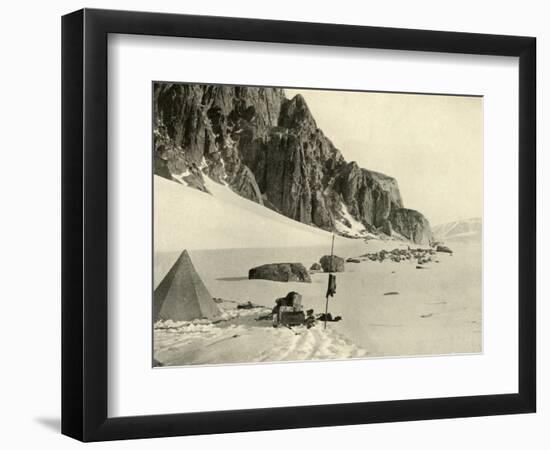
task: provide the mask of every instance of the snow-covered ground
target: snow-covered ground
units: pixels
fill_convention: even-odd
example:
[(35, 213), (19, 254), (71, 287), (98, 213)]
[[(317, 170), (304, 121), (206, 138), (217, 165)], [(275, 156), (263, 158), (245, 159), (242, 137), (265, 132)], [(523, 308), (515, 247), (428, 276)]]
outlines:
[(308, 329), (304, 326), (289, 328), (285, 327), (273, 328), (271, 320), (258, 320), (258, 318), (269, 313), (271, 309), (261, 307), (252, 309), (235, 309), (235, 305), (226, 303), (222, 307), (226, 308), (223, 319), (212, 323), (207, 320), (191, 322), (159, 322), (155, 328), (155, 357), (162, 365), (232, 364), (239, 363), (308, 360), (356, 358), (367, 356), (367, 352), (345, 339), (334, 327), (324, 330), (321, 325)]
[[(417, 247), (399, 240), (350, 239), (335, 237), (335, 254), (344, 257), (359, 257), (361, 263), (346, 263), (346, 272), (337, 274), (337, 293), (328, 305), (330, 313), (344, 317), (341, 322), (329, 323), (326, 331), (319, 325), (309, 330), (302, 327), (273, 329), (270, 321), (256, 321), (258, 316), (272, 309), (276, 298), (284, 296), (290, 291), (300, 292), (305, 309), (313, 308), (316, 313), (324, 312), (327, 273), (312, 273), (312, 283), (285, 283), (262, 280), (248, 280), (248, 269), (262, 264), (280, 262), (302, 262), (307, 269), (322, 256), (330, 253), (331, 234), (289, 219), (235, 194), (227, 187), (208, 180), (210, 195), (155, 176), (155, 257), (154, 278), (156, 287), (183, 249), (188, 249), (196, 269), (213, 297), (224, 298), (225, 320), (217, 323), (158, 325), (155, 329), (155, 359), (168, 365), (231, 363), (364, 357), (476, 353), (482, 350), (481, 249), (480, 243), (452, 243), (453, 255), (438, 253), (434, 262), (425, 265), (426, 269), (416, 269), (416, 261), (391, 262), (374, 262), (360, 256), (385, 249)], [(236, 310), (236, 304), (249, 301), (263, 307), (253, 310)]]

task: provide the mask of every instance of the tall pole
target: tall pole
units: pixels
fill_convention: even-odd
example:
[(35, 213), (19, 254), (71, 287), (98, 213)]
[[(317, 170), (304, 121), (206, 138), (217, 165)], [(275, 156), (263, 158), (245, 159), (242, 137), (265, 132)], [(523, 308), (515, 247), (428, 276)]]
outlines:
[(328, 300), (329, 296), (327, 294), (326, 299), (326, 305), (324, 321), (324, 329), (326, 329), (327, 323), (328, 307)]
[[(329, 283), (330, 281), (330, 274), (332, 273), (333, 259), (334, 239), (334, 232), (332, 235), (331, 253), (329, 265)], [(328, 292), (327, 290), (326, 301), (325, 316), (324, 324), (324, 328), (325, 330), (327, 325), (328, 311), (328, 303), (329, 297)]]

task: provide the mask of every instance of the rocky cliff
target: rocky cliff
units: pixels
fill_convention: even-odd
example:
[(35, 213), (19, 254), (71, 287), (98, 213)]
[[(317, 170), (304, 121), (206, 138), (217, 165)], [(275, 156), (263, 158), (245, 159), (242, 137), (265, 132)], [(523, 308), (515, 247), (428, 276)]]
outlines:
[(423, 215), (417, 211), (403, 208), (401, 208), (392, 210), (388, 218), (388, 219), (392, 226), (393, 230), (415, 243), (422, 244), (430, 244), (433, 240), (431, 228), (429, 223)]
[(354, 162), (347, 162), (339, 151), (318, 127), (303, 97), (298, 95), (288, 100), (282, 89), (169, 83), (155, 83), (153, 95), (154, 130), (154, 170), (157, 175), (183, 182), (205, 191), (202, 173), (218, 182), (225, 183), (242, 196), (271, 208), (293, 219), (328, 230), (335, 230), (337, 221), (345, 221), (346, 212), (364, 225), (367, 230), (388, 229), (388, 220), (402, 235), (414, 240), (425, 240), (431, 233), (427, 220), (418, 212), (404, 209), (396, 180), (386, 175), (361, 168)]

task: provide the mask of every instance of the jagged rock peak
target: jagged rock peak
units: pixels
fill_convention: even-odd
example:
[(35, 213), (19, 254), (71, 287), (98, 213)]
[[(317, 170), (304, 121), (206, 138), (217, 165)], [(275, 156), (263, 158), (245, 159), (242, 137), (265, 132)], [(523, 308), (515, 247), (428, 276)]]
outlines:
[(157, 175), (203, 188), (202, 174), (227, 185), (242, 196), (271, 208), (293, 219), (328, 230), (336, 230), (338, 223), (349, 223), (349, 216), (368, 229), (386, 226), (389, 219), (395, 231), (402, 224), (405, 231), (413, 236), (431, 234), (430, 230), (418, 231), (424, 222), (417, 219), (416, 232), (409, 232), (409, 225), (405, 225), (407, 214), (395, 213), (393, 222), (390, 217), (392, 212), (404, 208), (396, 179), (389, 176), (359, 167), (355, 161), (347, 163), (341, 153), (318, 127), (304, 97), (299, 94), (288, 100), (281, 88), (269, 88), (156, 82), (153, 89), (155, 171)]
[(305, 127), (309, 129), (317, 129), (317, 125), (302, 94), (297, 94), (291, 99), (283, 102), (279, 119), (279, 126), (285, 128), (294, 128)]

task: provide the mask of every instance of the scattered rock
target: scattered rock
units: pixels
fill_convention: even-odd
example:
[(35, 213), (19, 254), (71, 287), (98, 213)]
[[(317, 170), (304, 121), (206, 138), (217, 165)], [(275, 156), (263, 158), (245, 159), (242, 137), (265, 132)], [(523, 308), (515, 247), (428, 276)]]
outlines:
[(439, 252), (447, 253), (451, 254), (454, 252), (448, 247), (443, 245), (439, 245), (436, 247), (436, 251)]
[(284, 282), (302, 282), (311, 283), (311, 279), (307, 270), (301, 263), (275, 263), (271, 264), (267, 264), (253, 268), (249, 270), (249, 279), (260, 279)]
[(429, 268), (422, 266), (418, 265), (417, 264), (416, 269), (427, 269)]
[(321, 265), (318, 263), (314, 263), (310, 268), (311, 271), (321, 271), (322, 269)]
[(399, 292), (395, 291), (390, 291), (392, 292), (387, 292), (383, 294), (384, 296), (395, 295), (399, 295)]
[(346, 261), (346, 262), (351, 263), (360, 263), (361, 261), (360, 259), (354, 258), (348, 258)]
[(435, 253), (435, 250), (431, 249), (419, 248), (413, 249), (409, 248), (405, 249), (396, 248), (390, 251), (384, 249), (378, 252), (370, 253), (360, 256), (365, 257), (369, 260), (382, 262), (386, 260), (390, 260), (397, 263), (404, 261), (416, 260), (417, 264), (421, 265), (426, 264), (432, 261), (432, 257)]
[(430, 314), (425, 314), (419, 316), (422, 318), (428, 318), (434, 315), (432, 314), (434, 313), (428, 313)]
[(345, 263), (344, 259), (335, 255), (331, 256), (329, 255), (325, 255), (320, 259), (320, 263), (324, 272), (345, 272)]

